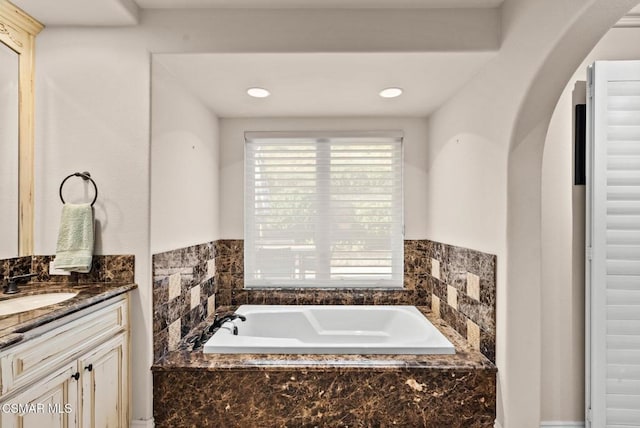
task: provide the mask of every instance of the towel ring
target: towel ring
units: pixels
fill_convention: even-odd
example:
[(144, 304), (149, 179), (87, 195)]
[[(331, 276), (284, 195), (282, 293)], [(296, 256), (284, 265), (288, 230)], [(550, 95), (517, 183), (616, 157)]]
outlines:
[(97, 186), (95, 182), (91, 177), (90, 173), (85, 171), (81, 173), (77, 172), (71, 174), (64, 178), (60, 186), (59, 191), (59, 195), (61, 200), (64, 205), (65, 202), (62, 193), (63, 186), (68, 179), (75, 176), (81, 178), (86, 181), (90, 181), (93, 185), (95, 193), (94, 199), (91, 203), (92, 208), (97, 199), (98, 195), (98, 191)]

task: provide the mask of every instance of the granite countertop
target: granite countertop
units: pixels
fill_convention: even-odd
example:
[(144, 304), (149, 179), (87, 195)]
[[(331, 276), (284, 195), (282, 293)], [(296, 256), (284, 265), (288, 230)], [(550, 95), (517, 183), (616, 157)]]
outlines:
[(84, 284), (36, 283), (19, 285), (19, 293), (12, 295), (0, 294), (0, 301), (5, 301), (25, 296), (39, 294), (61, 292), (77, 292), (78, 294), (70, 299), (53, 305), (8, 315), (0, 316), (0, 350), (23, 340), (25, 332), (100, 302), (135, 289), (138, 285), (130, 283), (102, 283)]
[[(184, 370), (201, 369), (212, 370), (281, 370), (286, 367), (308, 370), (324, 370), (330, 368), (347, 368), (355, 370), (388, 369), (423, 369), (427, 368), (469, 370), (484, 370), (497, 371), (496, 366), (477, 350), (473, 349), (463, 337), (441, 319), (437, 318), (425, 307), (418, 307), (425, 316), (435, 326), (452, 342), (456, 349), (456, 353), (452, 355), (336, 355), (283, 354), (204, 354), (201, 349), (191, 350), (188, 340), (191, 335), (186, 336), (181, 343), (181, 350), (170, 352), (154, 363), (151, 370), (160, 371), (180, 369)], [(193, 331), (199, 331), (210, 325), (212, 321), (211, 317)], [(232, 311), (234, 307), (218, 308), (218, 312)]]

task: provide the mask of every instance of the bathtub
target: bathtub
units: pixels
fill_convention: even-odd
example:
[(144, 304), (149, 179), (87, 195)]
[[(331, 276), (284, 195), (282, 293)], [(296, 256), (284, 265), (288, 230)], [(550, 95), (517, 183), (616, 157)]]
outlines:
[[(414, 306), (408, 306), (288, 305), (242, 305), (235, 312), (246, 317), (246, 322), (239, 319), (225, 323), (204, 345), (204, 353), (277, 354), (455, 354), (455, 348), (443, 334)], [(237, 336), (232, 333), (237, 326)]]

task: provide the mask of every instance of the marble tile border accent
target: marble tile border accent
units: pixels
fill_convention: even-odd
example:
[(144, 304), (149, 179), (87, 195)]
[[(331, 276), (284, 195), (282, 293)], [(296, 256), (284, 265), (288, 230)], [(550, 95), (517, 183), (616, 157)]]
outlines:
[(135, 255), (93, 255), (91, 272), (85, 274), (73, 272), (69, 275), (49, 275), (49, 263), (54, 260), (55, 255), (35, 255), (10, 259), (0, 260), (0, 275), (16, 275), (30, 273), (37, 273), (37, 276), (32, 279), (31, 283), (44, 283), (67, 284), (71, 285), (78, 284), (107, 283), (133, 283), (135, 274)]
[(213, 309), (214, 295), (214, 242), (200, 244), (152, 255), (153, 283), (153, 326), (154, 360), (158, 360), (169, 351), (177, 349), (180, 342), (193, 328), (203, 321)]
[(404, 287), (400, 289), (312, 289), (298, 288), (244, 289), (244, 240), (217, 240), (215, 244), (215, 265), (216, 305), (223, 306), (246, 304), (329, 304), (406, 305), (427, 306), (431, 304), (431, 292), (427, 278), (428, 274), (423, 254), (426, 248), (423, 241), (406, 240), (404, 248), (405, 259), (404, 272)]
[(495, 363), (495, 333), (496, 269), (497, 257), (493, 255), (474, 250), (431, 241), (427, 241), (426, 257), (433, 259), (429, 265), (428, 280), (432, 294), (432, 311), (437, 314), (490, 360)]
[(220, 289), (217, 294), (217, 304), (222, 306), (222, 302), (232, 302), (228, 305), (255, 304), (304, 305), (414, 305), (415, 290), (387, 290), (337, 289), (261, 289), (257, 290), (231, 290), (230, 293)]

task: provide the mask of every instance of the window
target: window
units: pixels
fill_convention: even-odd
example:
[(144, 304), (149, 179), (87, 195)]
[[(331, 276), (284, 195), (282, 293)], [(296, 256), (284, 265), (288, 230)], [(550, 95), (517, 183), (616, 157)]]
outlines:
[(401, 133), (374, 133), (343, 133), (330, 136), (314, 134), (246, 133), (245, 158), (245, 287), (403, 287), (403, 210)]

